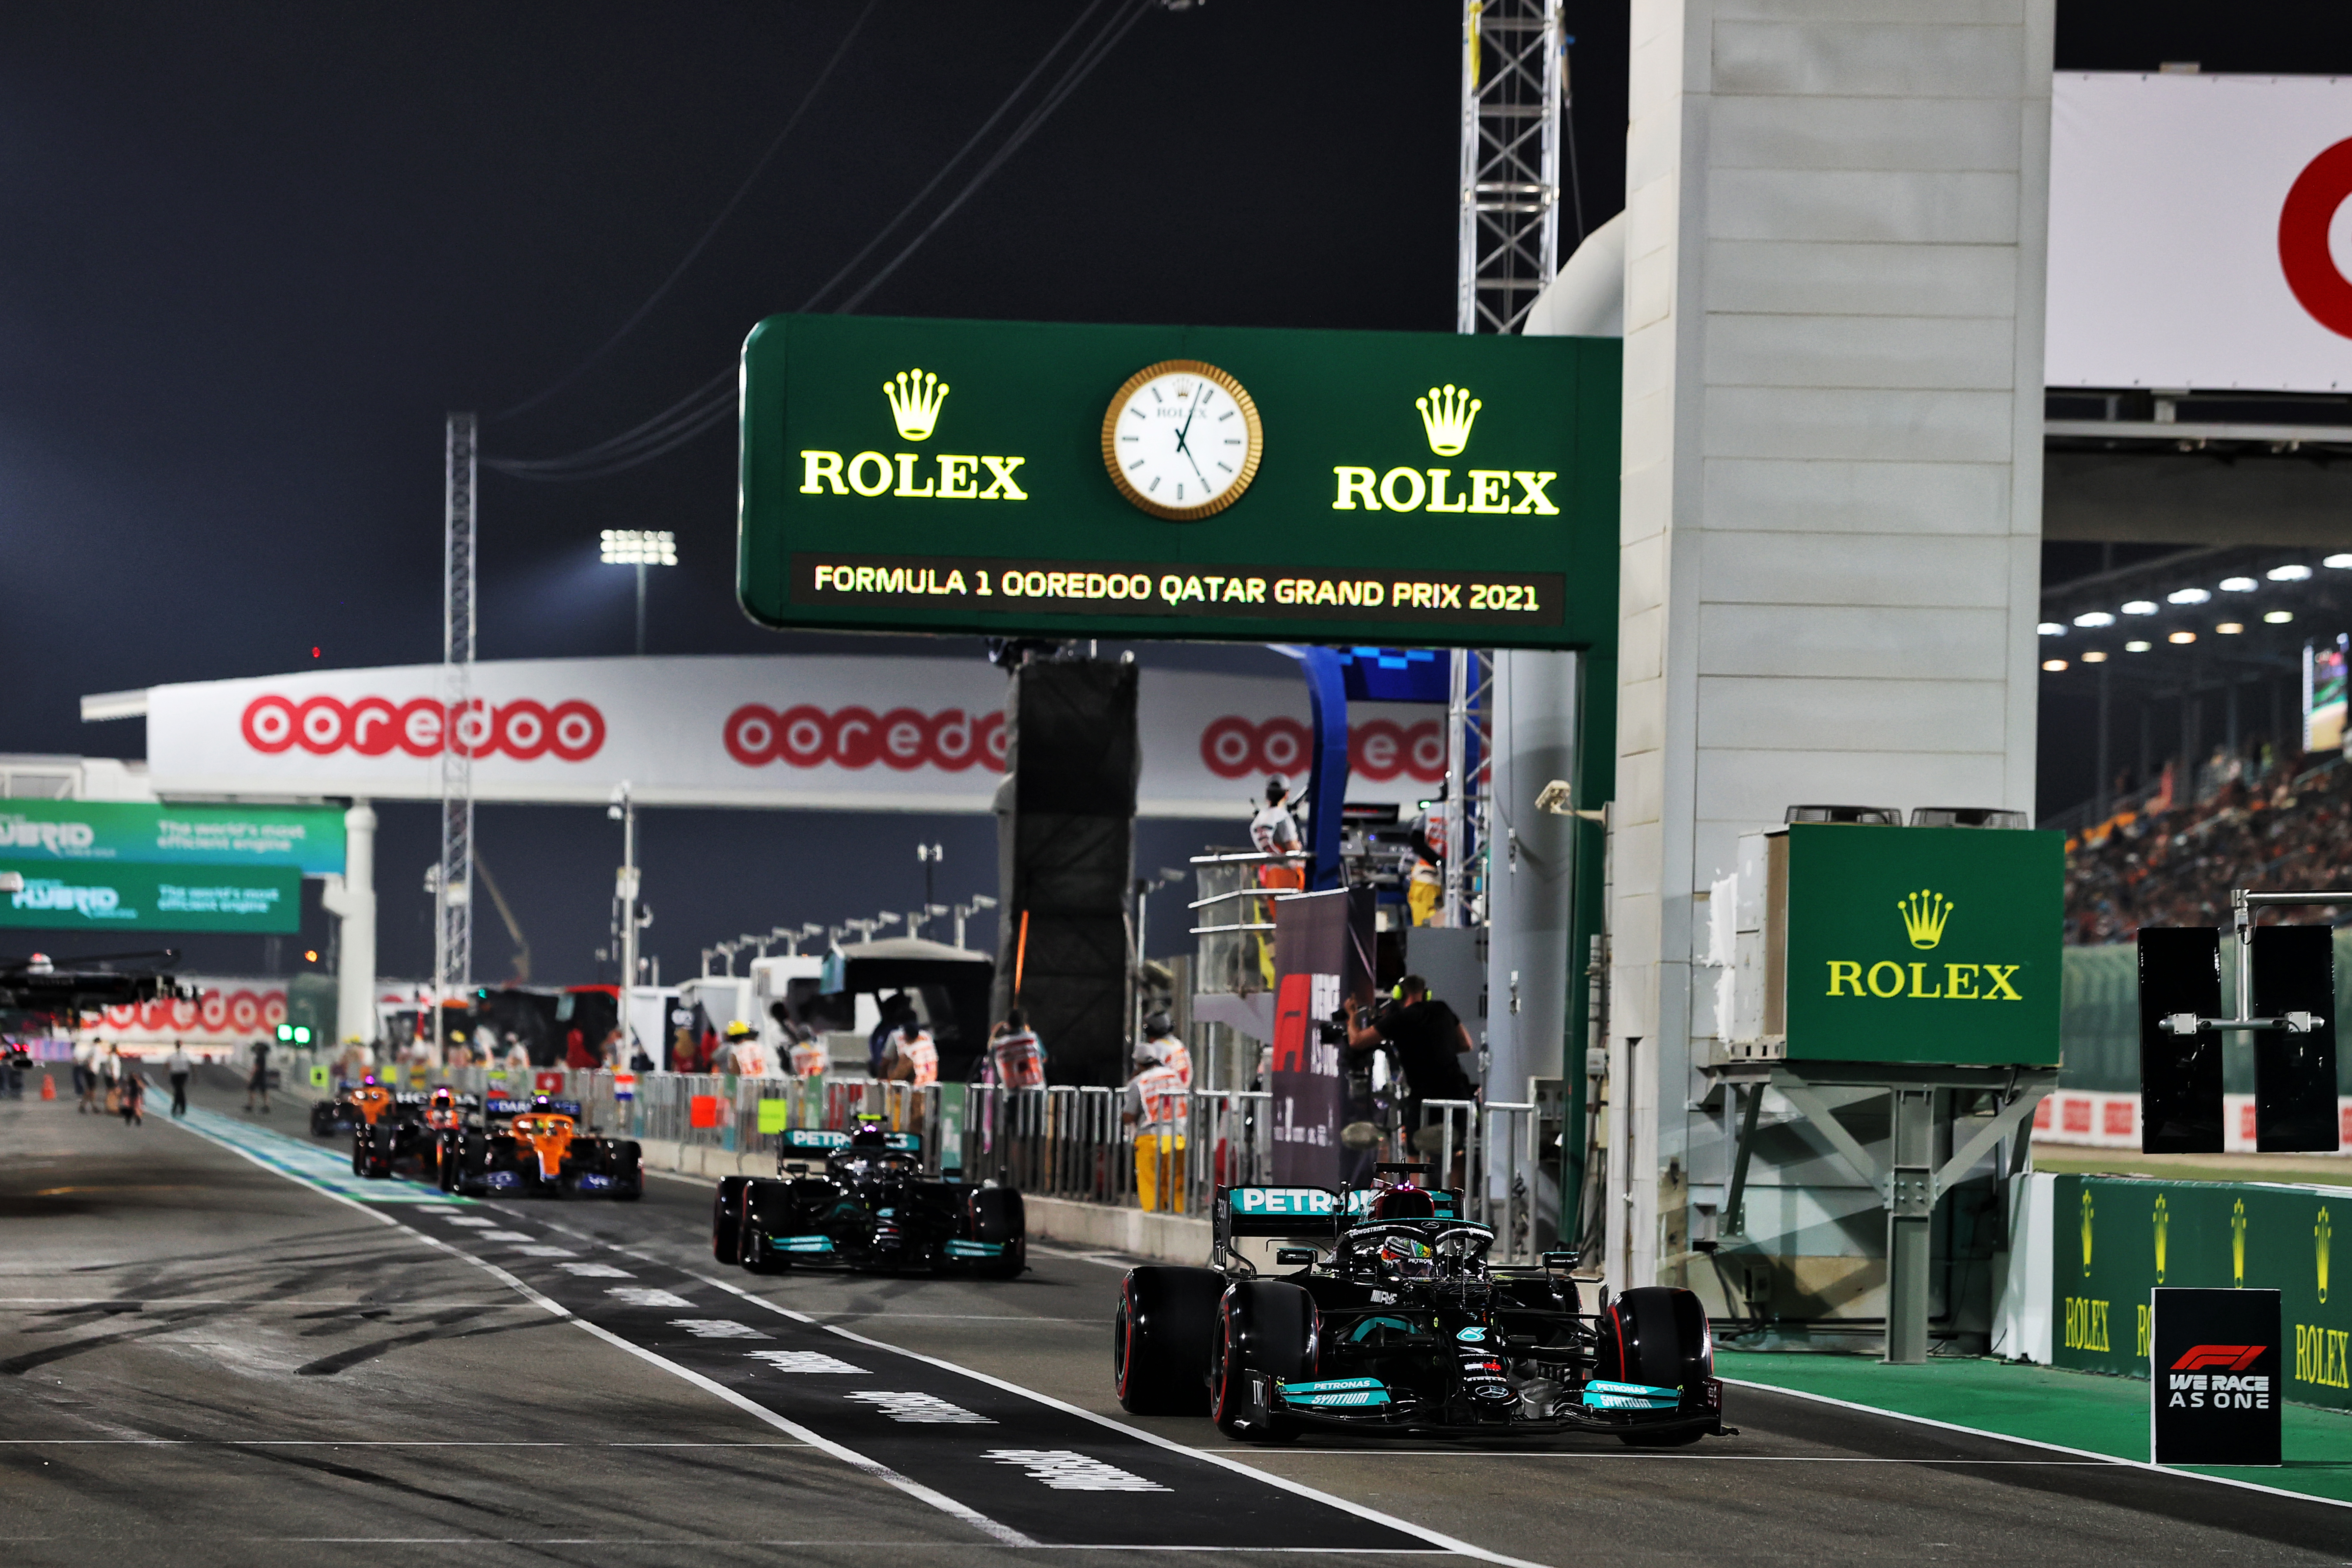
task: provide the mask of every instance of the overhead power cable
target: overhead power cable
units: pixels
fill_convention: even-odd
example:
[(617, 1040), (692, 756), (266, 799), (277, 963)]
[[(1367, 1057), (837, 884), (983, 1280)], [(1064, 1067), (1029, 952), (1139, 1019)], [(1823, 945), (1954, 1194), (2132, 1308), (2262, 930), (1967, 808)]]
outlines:
[(656, 308), (705, 249), (752, 189), (834, 74), (880, 0), (867, 0), (802, 99), (737, 189), (677, 264), (649, 297), (609, 338), (572, 370), (531, 396), (487, 416), (485, 423), (498, 423), (529, 411), (572, 385), (623, 341)]
[[(982, 143), (1107, 4), (1112, 7), (1103, 25), (1071, 55), (1062, 71), (1024, 118), (929, 223), (836, 310), (851, 312), (886, 279), (898, 268), (1032, 137), (1158, 0), (1092, 0), (983, 122), (887, 223), (799, 308), (802, 314), (814, 310), (895, 232)], [(607, 477), (656, 458), (730, 420), (735, 416), (738, 371), (732, 365), (631, 429), (570, 454), (541, 459), (482, 458), (482, 466), (509, 477), (547, 481), (574, 481)]]

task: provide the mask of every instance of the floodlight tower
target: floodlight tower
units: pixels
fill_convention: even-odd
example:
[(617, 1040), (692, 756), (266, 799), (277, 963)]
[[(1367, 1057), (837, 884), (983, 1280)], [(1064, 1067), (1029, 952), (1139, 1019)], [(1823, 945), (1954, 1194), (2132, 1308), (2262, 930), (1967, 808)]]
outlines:
[(477, 416), (469, 412), (448, 415), (445, 432), (445, 594), (444, 728), (441, 761), (442, 846), (436, 888), (434, 1051), (436, 1063), (445, 1060), (445, 1010), (441, 1004), (467, 991), (470, 967), (473, 804), (471, 759), (488, 718), (478, 719), (471, 706), (470, 687), (476, 644)]
[(1561, 0), (1464, 0), (1457, 278), (1457, 331), (1517, 332), (1542, 288), (1553, 279), (1559, 261), (1562, 110), (1567, 80)]
[(635, 574), (635, 654), (643, 658), (646, 648), (647, 566), (674, 566), (677, 564), (675, 537), (673, 531), (605, 530), (601, 531), (600, 551), (602, 563), (634, 566)]

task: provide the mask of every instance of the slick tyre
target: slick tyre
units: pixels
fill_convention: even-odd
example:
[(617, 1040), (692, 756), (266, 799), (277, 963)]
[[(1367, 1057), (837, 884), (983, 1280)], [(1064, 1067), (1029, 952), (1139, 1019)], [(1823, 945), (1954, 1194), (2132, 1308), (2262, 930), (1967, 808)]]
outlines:
[(612, 1173), (616, 1183), (610, 1194), (618, 1202), (635, 1202), (642, 1199), (645, 1184), (644, 1159), (641, 1146), (636, 1141), (623, 1141), (615, 1146)]
[(1252, 1379), (1262, 1375), (1280, 1383), (1311, 1378), (1318, 1358), (1318, 1318), (1312, 1300), (1303, 1288), (1282, 1281), (1247, 1280), (1232, 1284), (1222, 1298), (1212, 1348), (1211, 1388), (1214, 1423), (1227, 1436), (1256, 1443), (1284, 1443), (1298, 1436), (1297, 1427), (1277, 1414), (1258, 1412), (1252, 1401)]
[(1206, 1410), (1212, 1345), (1218, 1330), (1218, 1307), (1228, 1283), (1222, 1272), (1203, 1268), (1147, 1266), (1131, 1268), (1125, 1277), (1114, 1321), (1114, 1375), (1116, 1394), (1123, 1409), (1134, 1415), (1199, 1415)]
[(1025, 1270), (1025, 1206), (1020, 1191), (1009, 1188), (985, 1187), (973, 1190), (971, 1195), (971, 1237), (976, 1241), (1003, 1245), (1003, 1254), (977, 1267), (973, 1271), (986, 1278), (1013, 1279)]
[[(1599, 1322), (1599, 1378), (1682, 1390), (1687, 1409), (1703, 1382), (1713, 1376), (1712, 1342), (1704, 1305), (1691, 1290), (1667, 1287), (1639, 1287), (1626, 1290), (1613, 1300)], [(1619, 1433), (1621, 1442), (1632, 1447), (1678, 1447), (1696, 1442), (1706, 1434), (1702, 1426), (1656, 1433), (1635, 1431)]]
[(741, 1255), (740, 1226), (743, 1193), (751, 1178), (739, 1175), (720, 1178), (713, 1200), (712, 1251), (715, 1260), (724, 1263), (740, 1263)]

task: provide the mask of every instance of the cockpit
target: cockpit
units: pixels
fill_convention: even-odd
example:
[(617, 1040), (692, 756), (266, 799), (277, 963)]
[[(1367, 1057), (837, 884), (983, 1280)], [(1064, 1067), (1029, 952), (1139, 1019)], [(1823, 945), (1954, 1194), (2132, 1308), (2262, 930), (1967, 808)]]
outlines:
[(1449, 1281), (1484, 1281), (1486, 1278), (1486, 1257), (1495, 1237), (1486, 1226), (1450, 1220), (1413, 1219), (1369, 1223), (1351, 1229), (1339, 1239), (1333, 1262), (1340, 1274), (1393, 1282)]

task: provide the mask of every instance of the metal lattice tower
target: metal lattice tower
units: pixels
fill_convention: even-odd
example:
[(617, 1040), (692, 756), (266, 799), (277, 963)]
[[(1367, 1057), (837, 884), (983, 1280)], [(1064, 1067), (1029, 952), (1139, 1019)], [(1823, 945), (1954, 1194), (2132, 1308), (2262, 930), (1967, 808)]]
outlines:
[(446, 423), (445, 489), (445, 725), (442, 755), (442, 845), (436, 890), (435, 1049), (437, 1058), (443, 1051), (444, 1010), (437, 1003), (463, 994), (470, 984), (473, 837), (472, 753), (483, 724), (472, 711), (470, 689), (476, 643), (477, 521), (477, 416), (471, 414), (450, 414)]
[(1457, 331), (1515, 332), (1558, 266), (1565, 58), (1560, 0), (1465, 0), (1464, 14), (1458, 246)]

